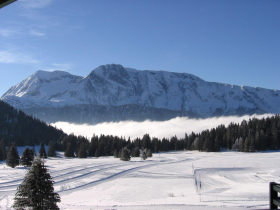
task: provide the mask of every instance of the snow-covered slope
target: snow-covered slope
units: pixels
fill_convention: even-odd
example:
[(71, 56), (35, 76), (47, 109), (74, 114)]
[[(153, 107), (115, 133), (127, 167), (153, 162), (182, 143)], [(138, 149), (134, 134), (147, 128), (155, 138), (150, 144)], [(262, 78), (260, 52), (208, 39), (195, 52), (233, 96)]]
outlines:
[(82, 80), (82, 77), (78, 76), (71, 75), (70, 73), (61, 71), (55, 71), (51, 72), (39, 70), (29, 77), (11, 88), (3, 95), (1, 99), (8, 103), (17, 108), (23, 109), (33, 107), (49, 107), (56, 106), (60, 106), (66, 105), (70, 102), (65, 100), (56, 101), (56, 99), (63, 95), (68, 91), (76, 86), (78, 82)]
[(69, 105), (94, 105), (119, 106), (129, 104), (134, 104), (149, 107), (188, 111), (206, 117), (217, 115), (231, 115), (250, 112), (255, 113), (280, 113), (280, 91), (261, 88), (231, 85), (211, 82), (207, 82), (193, 75), (185, 73), (178, 73), (162, 71), (140, 71), (129, 68), (125, 68), (120, 65), (112, 64), (110, 65), (103, 65), (97, 68), (84, 78), (59, 71), (49, 72), (39, 71), (17, 85), (8, 90), (1, 99), (15, 107), (22, 109), (58, 107)]
[[(234, 152), (227, 152), (209, 153), (194, 151), (190, 151), (162, 153), (154, 153), (152, 158), (143, 161), (138, 157), (132, 157), (130, 161), (121, 161), (117, 158), (110, 157), (88, 158), (84, 159), (78, 158), (65, 158), (62, 152), (57, 152), (58, 158), (47, 158), (45, 163), (54, 181), (54, 190), (61, 196), (61, 202), (57, 204), (61, 210), (77, 209), (82, 210), (96, 209), (103, 210), (107, 209), (122, 210), (171, 210), (220, 210), (269, 209), (269, 182), (280, 182), (280, 167), (274, 167), (279, 165), (279, 151), (271, 151), (250, 153)], [(21, 165), (14, 168), (7, 167), (4, 161), (0, 161), (1, 180), (0, 187), (0, 210), (10, 210), (17, 188), (22, 182), (27, 169)], [(18, 149), (20, 156), (25, 147), (22, 147)], [(35, 151), (39, 151), (38, 145)]]

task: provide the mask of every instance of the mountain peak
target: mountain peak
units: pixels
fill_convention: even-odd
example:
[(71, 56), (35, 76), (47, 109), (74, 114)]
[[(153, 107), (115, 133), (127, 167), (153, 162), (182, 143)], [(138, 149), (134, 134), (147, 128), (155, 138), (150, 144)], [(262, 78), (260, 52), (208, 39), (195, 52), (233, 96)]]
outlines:
[(47, 71), (39, 70), (37, 71), (31, 76), (36, 77), (39, 79), (46, 80), (48, 80), (58, 78), (69, 76), (71, 75), (70, 73), (63, 71), (59, 70), (51, 71)]
[(84, 78), (72, 75), (66, 72), (60, 71), (46, 72), (48, 71), (38, 71), (33, 75), (10, 89), (2, 98), (17, 108), (28, 107), (56, 107), (60, 106), (86, 104), (93, 105), (116, 106), (131, 104), (156, 108), (160, 108), (172, 110), (190, 111), (204, 117), (215, 115), (216, 113), (229, 114), (236, 114), (238, 110), (244, 112), (260, 110), (267, 113), (279, 113), (280, 95), (280, 91), (273, 91), (265, 89), (236, 86), (205, 81), (191, 74), (161, 71), (141, 71), (124, 67), (118, 64), (110, 64), (100, 66), (92, 71), (89, 75)]
[(118, 64), (108, 64), (106, 65), (102, 65), (92, 71), (88, 76), (89, 76), (92, 78), (96, 75), (100, 76), (113, 81), (120, 83), (124, 82), (124, 79), (129, 79), (128, 69), (124, 68), (122, 65)]

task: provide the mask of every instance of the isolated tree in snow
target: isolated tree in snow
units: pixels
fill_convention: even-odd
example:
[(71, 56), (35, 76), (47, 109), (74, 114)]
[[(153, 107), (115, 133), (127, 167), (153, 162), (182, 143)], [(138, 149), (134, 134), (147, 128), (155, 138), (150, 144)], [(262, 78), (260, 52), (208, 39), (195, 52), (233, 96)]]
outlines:
[(19, 160), (20, 158), (18, 154), (17, 147), (14, 145), (16, 144), (12, 144), (10, 147), (7, 157), (6, 161), (6, 165), (11, 167), (13, 168), (18, 165), (19, 165)]
[(121, 151), (121, 155), (120, 159), (124, 161), (129, 161), (130, 159), (130, 153), (129, 149), (126, 148), (128, 147), (124, 147)]
[(24, 166), (28, 166), (28, 167), (32, 165), (32, 160), (33, 162), (34, 157), (31, 150), (27, 147), (26, 148), (22, 154), (20, 161), (20, 164)]
[(51, 140), (48, 145), (48, 157), (58, 157), (56, 155), (55, 148)]
[(31, 168), (27, 172), (21, 185), (18, 186), (16, 195), (14, 199), (15, 201), (12, 208), (17, 209), (26, 209), (41, 210), (48, 209), (52, 210), (59, 209), (56, 203), (60, 202), (60, 196), (56, 193), (54, 193), (53, 183), (52, 178), (48, 172), (48, 170), (45, 166), (43, 161), (39, 158), (36, 158), (33, 162)]
[(147, 153), (147, 149), (145, 148), (146, 149), (142, 149), (144, 148), (140, 149), (141, 157), (144, 161), (145, 160), (148, 158)]
[(44, 142), (42, 141), (40, 146), (39, 155), (40, 158), (47, 158), (47, 156), (46, 151), (44, 146)]
[(64, 154), (65, 157), (74, 157), (74, 149), (71, 143), (68, 143), (67, 147)]

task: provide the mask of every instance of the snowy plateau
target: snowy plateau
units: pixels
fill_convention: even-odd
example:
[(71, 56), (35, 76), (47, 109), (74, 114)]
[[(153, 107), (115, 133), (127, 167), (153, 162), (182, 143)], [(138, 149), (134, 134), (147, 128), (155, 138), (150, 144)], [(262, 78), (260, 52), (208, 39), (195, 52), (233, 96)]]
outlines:
[[(62, 210), (74, 209), (101, 210), (105, 209), (118, 210), (139, 210), (162, 209), (168, 210), (189, 209), (200, 210), (269, 209), (269, 182), (280, 182), (279, 151), (272, 151), (249, 153), (225, 151), (226, 152), (209, 153), (193, 151), (183, 151), (179, 152), (154, 153), (153, 157), (141, 162), (140, 158), (133, 157), (128, 162), (112, 157), (89, 158), (85, 159), (63, 157), (63, 153), (57, 152), (58, 157), (44, 159), (54, 182), (54, 190), (61, 196), (61, 201), (58, 205)], [(11, 209), (17, 186), (22, 183), (27, 168), (22, 166), (11, 168), (6, 166), (5, 161), (0, 161), (0, 210), (6, 210)], [(20, 156), (25, 147), (18, 147)], [(39, 151), (38, 145), (35, 152)]]
[(111, 121), (115, 122), (127, 120), (140, 121), (148, 120), (163, 121), (178, 117), (205, 118), (216, 116), (230, 115), (259, 114), (270, 113), (275, 114), (280, 113), (280, 91), (267, 89), (256, 87), (240, 86), (211, 82), (207, 82), (191, 74), (149, 70), (141, 71), (130, 68), (124, 68), (122, 65), (112, 64), (100, 66), (92, 71), (86, 77), (76, 76), (66, 72), (60, 71), (49, 72), (40, 70), (18, 84), (10, 88), (0, 99), (15, 107), (35, 116), (49, 123), (54, 123), (60, 121), (83, 124), (83, 123), (94, 124)]

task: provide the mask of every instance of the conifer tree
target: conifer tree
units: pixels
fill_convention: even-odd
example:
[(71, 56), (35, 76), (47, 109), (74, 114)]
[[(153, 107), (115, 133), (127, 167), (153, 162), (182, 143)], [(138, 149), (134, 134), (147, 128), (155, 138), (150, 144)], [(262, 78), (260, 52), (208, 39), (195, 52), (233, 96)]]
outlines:
[(220, 151), (219, 139), (218, 134), (215, 138), (214, 143), (214, 151)]
[(267, 143), (266, 136), (263, 130), (261, 130), (260, 133), (260, 138), (259, 136), (260, 140), (260, 146), (262, 151), (266, 150), (268, 146), (267, 147)]
[(114, 151), (114, 158), (118, 158), (118, 152), (116, 148)]
[(15, 144), (12, 144), (10, 147), (7, 157), (6, 161), (6, 165), (11, 167), (13, 168), (18, 165), (19, 165), (19, 159), (20, 159), (18, 154), (17, 147), (16, 148)]
[(99, 157), (102, 156), (103, 150), (103, 146), (100, 144), (99, 144), (95, 152), (95, 157)]
[(121, 157), (122, 150), (119, 150), (118, 154), (118, 158), (122, 158)]
[(126, 148), (128, 147), (124, 147), (121, 151), (121, 158), (120, 159), (124, 161), (129, 161), (130, 159), (130, 151)]
[(0, 148), (0, 161), (5, 160), (3, 154), (2, 150)]
[(90, 146), (89, 144), (88, 154), (90, 157), (94, 157), (95, 156), (95, 152), (98, 146), (98, 137), (94, 135), (91, 139)]
[(141, 159), (146, 160), (147, 158), (147, 149), (145, 148), (146, 149), (142, 149), (144, 148), (140, 149), (141, 157)]
[(274, 123), (271, 129), (271, 141), (269, 147), (270, 145), (270, 149), (275, 150), (279, 148), (278, 139), (279, 139), (278, 135), (279, 137), (278, 132), (279, 132), (277, 127), (275, 123)]
[(249, 137), (246, 137), (244, 144), (244, 152), (249, 152), (249, 144), (250, 140)]
[(133, 148), (131, 153), (131, 157), (135, 157), (135, 152), (136, 148)]
[(48, 157), (58, 157), (56, 155), (55, 148), (51, 140), (48, 145)]
[(30, 150), (32, 155), (33, 155), (33, 160), (35, 156), (36, 158), (36, 152), (34, 147)]
[(42, 140), (39, 152), (39, 157), (42, 158), (47, 158), (47, 156), (46, 151), (44, 146), (44, 142)]
[(22, 154), (20, 161), (20, 164), (24, 166), (28, 166), (28, 167), (32, 165), (32, 160), (33, 162), (34, 157), (31, 150), (27, 147), (26, 148)]
[(98, 149), (96, 149), (95, 153), (95, 157), (98, 157), (96, 158), (100, 157), (100, 154)]
[(73, 148), (71, 143), (68, 143), (67, 147), (64, 154), (65, 157), (74, 157), (74, 148)]
[(4, 139), (2, 139), (0, 143), (0, 148), (1, 152), (0, 150), (1, 154), (0, 161), (2, 160), (6, 160), (7, 156), (7, 153), (4, 141)]
[(49, 209), (53, 210), (58, 209), (57, 203), (60, 202), (60, 196), (56, 193), (54, 193), (53, 183), (52, 178), (48, 172), (48, 169), (44, 166), (44, 162), (40, 158), (36, 158), (33, 162), (30, 170), (28, 170), (21, 185), (18, 186), (16, 195), (14, 199), (15, 201), (12, 208), (17, 209), (29, 209), (38, 210)]
[(139, 157), (140, 155), (140, 151), (138, 147), (137, 147), (133, 149), (132, 156), (135, 157)]
[(81, 158), (87, 158), (87, 156), (86, 145), (82, 144), (79, 149), (78, 153), (78, 157)]

